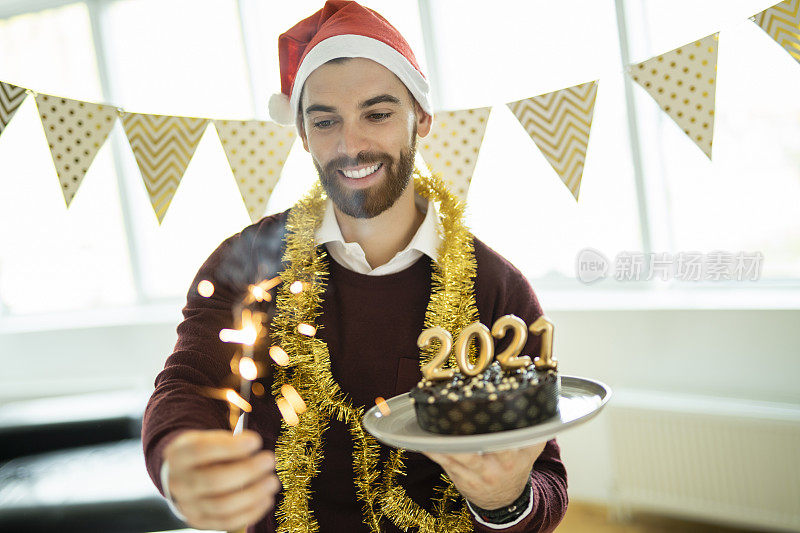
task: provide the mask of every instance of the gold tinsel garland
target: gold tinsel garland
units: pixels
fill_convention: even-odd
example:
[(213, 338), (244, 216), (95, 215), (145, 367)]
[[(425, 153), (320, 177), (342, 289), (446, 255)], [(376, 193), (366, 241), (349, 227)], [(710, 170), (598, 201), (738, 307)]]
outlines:
[[(311, 479), (318, 473), (322, 459), (322, 436), (331, 417), (348, 425), (354, 443), (353, 458), (356, 492), (363, 506), (364, 521), (374, 533), (381, 531), (381, 519), (386, 517), (403, 530), (416, 526), (422, 532), (448, 531), (463, 532), (472, 531), (472, 522), (464, 500), (447, 477), (442, 475), (443, 485), (436, 491), (441, 495), (433, 501), (433, 513), (427, 511), (409, 497), (396, 478), (404, 475), (403, 450), (392, 450), (381, 477), (379, 466), (379, 444), (361, 425), (365, 408), (354, 405), (332, 377), (328, 347), (322, 340), (300, 334), (296, 325), (305, 323), (316, 327), (328, 273), (324, 262), (325, 252), (316, 246), (313, 233), (321, 222), (326, 198), (320, 182), (291, 209), (287, 221), (286, 249), (283, 258), (288, 267), (280, 274), (282, 282), (277, 294), (276, 314), (272, 322), (273, 337), (290, 356), (290, 364), (276, 369), (272, 388), (273, 396), (279, 396), (281, 384), (291, 383), (306, 401), (307, 409), (297, 426), (291, 427), (284, 423), (275, 448), (277, 473), (283, 485), (283, 499), (276, 512), (280, 532), (310, 532), (319, 530), (319, 525), (309, 506)], [(442, 326), (456, 338), (465, 326), (478, 319), (473, 286), (476, 270), (471, 234), (463, 223), (463, 205), (451, 194), (438, 176), (425, 176), (415, 169), (414, 184), (417, 193), (438, 203), (444, 235), (438, 261), (433, 264), (431, 297), (426, 312), (425, 327)], [(304, 290), (296, 295), (288, 287), (295, 281), (304, 282)], [(422, 353), (421, 364), (427, 363), (435, 352), (431, 347)]]

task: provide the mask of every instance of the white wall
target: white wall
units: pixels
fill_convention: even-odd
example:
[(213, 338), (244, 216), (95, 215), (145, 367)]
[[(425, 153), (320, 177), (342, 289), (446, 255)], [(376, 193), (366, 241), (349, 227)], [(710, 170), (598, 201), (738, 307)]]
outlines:
[[(591, 377), (604, 382), (617, 392), (642, 390), (800, 405), (800, 356), (800, 311), (794, 310), (560, 310), (551, 296), (540, 297), (547, 313), (556, 325), (554, 348), (563, 374)], [(13, 332), (7, 323), (0, 335), (0, 357), (4, 365), (0, 380), (0, 401), (81, 391), (152, 387), (153, 380), (174, 345), (177, 312), (173, 306), (172, 311), (154, 313), (134, 325), (110, 325), (69, 329), (52, 328)], [(603, 415), (558, 437), (568, 469), (571, 498), (607, 502), (612, 482), (608, 429)]]

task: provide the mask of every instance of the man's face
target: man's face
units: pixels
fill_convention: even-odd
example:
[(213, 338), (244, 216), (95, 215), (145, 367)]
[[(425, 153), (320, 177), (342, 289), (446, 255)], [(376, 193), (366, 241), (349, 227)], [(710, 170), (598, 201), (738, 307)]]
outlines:
[(362, 58), (354, 58), (322, 65), (307, 78), (301, 98), (302, 118), (301, 137), (306, 150), (310, 152), (324, 189), (340, 210), (346, 214), (358, 218), (373, 218), (393, 205), (406, 188), (413, 170), (416, 134), (427, 135), (432, 120), (420, 108), (401, 81), (390, 71), (374, 61)]

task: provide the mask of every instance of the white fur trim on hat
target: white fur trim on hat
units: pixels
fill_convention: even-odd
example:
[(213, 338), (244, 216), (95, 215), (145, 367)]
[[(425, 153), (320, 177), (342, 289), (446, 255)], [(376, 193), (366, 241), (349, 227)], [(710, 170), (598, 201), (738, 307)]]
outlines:
[(329, 60), (340, 57), (361, 57), (373, 60), (387, 68), (392, 72), (403, 82), (426, 113), (433, 115), (433, 108), (430, 96), (430, 88), (427, 80), (402, 54), (392, 47), (379, 40), (359, 35), (347, 34), (330, 37), (320, 42), (308, 52), (299, 68), (295, 78), (290, 101), (290, 107), (293, 115), (299, 111), (299, 96), (305, 81), (312, 72)]
[(274, 122), (284, 125), (295, 125), (295, 118), (290, 105), (290, 101), (288, 96), (282, 93), (276, 93), (271, 95), (268, 106), (270, 116)]

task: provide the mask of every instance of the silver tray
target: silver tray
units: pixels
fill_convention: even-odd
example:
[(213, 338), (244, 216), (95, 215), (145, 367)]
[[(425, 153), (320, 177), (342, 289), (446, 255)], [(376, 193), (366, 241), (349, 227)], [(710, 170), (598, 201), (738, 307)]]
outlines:
[(364, 428), (378, 440), (390, 446), (418, 452), (457, 453), (475, 453), (517, 448), (548, 440), (567, 429), (589, 421), (600, 412), (611, 396), (611, 389), (603, 383), (585, 378), (562, 375), (558, 412), (555, 416), (536, 425), (525, 428), (475, 435), (442, 435), (423, 430), (417, 423), (414, 407), (407, 393), (386, 400), (391, 413), (384, 416), (377, 406), (368, 410), (362, 421)]

